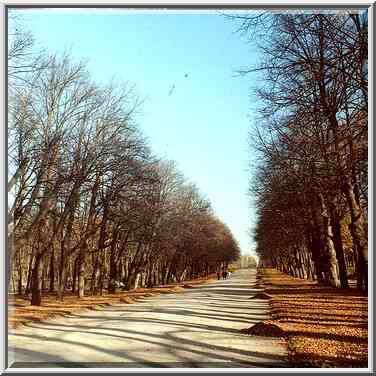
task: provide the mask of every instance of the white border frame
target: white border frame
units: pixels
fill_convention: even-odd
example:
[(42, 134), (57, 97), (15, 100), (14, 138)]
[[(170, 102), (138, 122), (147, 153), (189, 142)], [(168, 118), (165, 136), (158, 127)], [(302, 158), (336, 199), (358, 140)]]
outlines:
[[(6, 6), (28, 7), (39, 6), (47, 8), (53, 6), (79, 8), (80, 6), (87, 7), (136, 7), (173, 7), (180, 8), (187, 7), (216, 8), (226, 7), (234, 9), (238, 7), (266, 8), (318, 7), (333, 8), (337, 7), (352, 8), (368, 7), (369, 15), (369, 36), (368, 40), (369, 54), (369, 86), (370, 98), (369, 103), (373, 104), (374, 56), (373, 44), (375, 4), (371, 1), (355, 1), (348, 0), (342, 1), (334, 0), (329, 3), (325, 0), (307, 1), (292, 0), (288, 1), (270, 0), (259, 1), (237, 0), (233, 3), (226, 1), (205, 0), (175, 1), (163, 0), (133, 1), (113, 0), (109, 2), (82, 0), (77, 2), (73, 0), (57, 1), (37, 0), (0, 0), (0, 16), (2, 28), (1, 59), (0, 58), (1, 76), (0, 113), (2, 114), (1, 141), (1, 154), (0, 173), (3, 183), (0, 188), (0, 198), (1, 223), (0, 236), (2, 247), (0, 254), (0, 261), (1, 271), (5, 272), (6, 264), (6, 258), (5, 254), (7, 195), (5, 187), (7, 182), (6, 169), (7, 152), (6, 115), (5, 101), (7, 88), (5, 72), (6, 46), (5, 41), (7, 34), (5, 19)], [(7, 373), (96, 373), (188, 373), (196, 372), (205, 373), (298, 373), (372, 373), (374, 369), (373, 349), (372, 345), (374, 340), (373, 313), (374, 298), (373, 275), (374, 260), (373, 255), (373, 161), (373, 149), (374, 133), (373, 129), (374, 111), (373, 107), (369, 106), (368, 120), (370, 125), (368, 138), (371, 146), (368, 150), (368, 160), (372, 162), (368, 164), (369, 210), (368, 232), (369, 236), (369, 274), (368, 311), (369, 326), (368, 331), (368, 368), (253, 368), (225, 368), (90, 368), (8, 368), (6, 363), (8, 348), (6, 349), (8, 329), (7, 325), (6, 282), (6, 274), (2, 272), (1, 287), (1, 299), (2, 305), (1, 316), (4, 335), (1, 342), (0, 373)]]

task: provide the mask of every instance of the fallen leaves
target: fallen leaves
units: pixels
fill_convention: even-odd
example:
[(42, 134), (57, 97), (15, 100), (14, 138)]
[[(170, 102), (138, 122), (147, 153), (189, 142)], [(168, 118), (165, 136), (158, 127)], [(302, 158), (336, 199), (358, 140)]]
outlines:
[(265, 321), (263, 322), (259, 322), (248, 328), (240, 330), (240, 332), (250, 335), (254, 335), (272, 337), (285, 337), (286, 333), (278, 326), (269, 321)]
[(264, 269), (263, 279), (268, 285), (266, 292), (270, 297), (272, 320), (267, 321), (268, 326), (272, 325), (276, 326), (287, 336), (290, 362), (292, 366), (301, 367), (367, 367), (368, 357), (368, 298), (353, 289), (344, 290), (320, 286), (315, 282), (290, 277), (274, 269)]
[(271, 295), (267, 294), (263, 292), (259, 293), (258, 293), (248, 299), (260, 299), (267, 300), (271, 298)]

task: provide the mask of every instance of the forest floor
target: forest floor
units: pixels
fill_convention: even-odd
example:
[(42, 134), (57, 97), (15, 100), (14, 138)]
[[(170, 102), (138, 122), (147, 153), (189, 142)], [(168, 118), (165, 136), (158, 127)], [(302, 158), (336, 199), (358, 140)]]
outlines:
[(199, 278), (178, 283), (178, 282), (165, 285), (161, 285), (151, 288), (139, 288), (128, 291), (121, 291), (111, 294), (104, 292), (103, 295), (89, 295), (79, 299), (76, 294), (69, 292), (65, 292), (63, 300), (58, 300), (56, 293), (43, 293), (41, 306), (32, 306), (30, 303), (31, 298), (23, 295), (11, 294), (8, 297), (8, 322), (9, 328), (15, 328), (33, 322), (37, 322), (64, 315), (67, 315), (89, 309), (92, 310), (100, 309), (111, 304), (122, 303), (130, 304), (141, 300), (146, 297), (169, 293), (177, 293), (193, 286), (206, 283), (216, 278), (216, 274), (212, 274), (205, 278)]
[(368, 298), (355, 289), (344, 290), (320, 286), (315, 282), (291, 277), (274, 269), (267, 268), (261, 270), (262, 278), (260, 284), (264, 286), (266, 294), (270, 295), (271, 313), (272, 319), (265, 323), (274, 324), (283, 331), (284, 336), (287, 340), (290, 364), (294, 367), (352, 367), (367, 368), (368, 356)]

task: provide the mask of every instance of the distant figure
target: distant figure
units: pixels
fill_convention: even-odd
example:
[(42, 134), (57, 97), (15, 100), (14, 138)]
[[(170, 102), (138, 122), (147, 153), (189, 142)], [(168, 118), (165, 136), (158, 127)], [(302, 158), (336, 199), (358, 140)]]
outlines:
[(220, 273), (221, 272), (217, 271), (217, 279), (220, 280)]
[(223, 279), (227, 279), (227, 271), (223, 271)]
[(232, 273), (229, 271), (228, 274), (228, 278), (230, 278)]

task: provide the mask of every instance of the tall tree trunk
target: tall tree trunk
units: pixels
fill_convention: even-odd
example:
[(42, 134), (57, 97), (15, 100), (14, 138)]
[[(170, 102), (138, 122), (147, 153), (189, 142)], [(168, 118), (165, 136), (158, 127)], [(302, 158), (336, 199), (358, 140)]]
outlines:
[(118, 271), (116, 253), (116, 246), (118, 238), (117, 236), (117, 232), (115, 231), (113, 235), (114, 237), (111, 243), (110, 254), (109, 276), (109, 280), (108, 289), (109, 293), (115, 293), (116, 291), (116, 282), (118, 278)]
[(52, 247), (50, 259), (50, 285), (49, 290), (51, 293), (55, 291), (55, 268), (54, 251), (54, 247)]
[(136, 272), (138, 272), (137, 267), (138, 262), (139, 264), (139, 256), (142, 246), (142, 241), (138, 242), (138, 243), (136, 251), (132, 261), (128, 267), (127, 272), (127, 278), (126, 289), (129, 290), (134, 286), (134, 282), (136, 277)]
[(99, 293), (102, 297), (103, 293), (105, 281), (106, 271), (106, 251), (104, 250), (102, 251), (100, 267), (99, 280)]
[(41, 303), (43, 275), (43, 254), (39, 252), (36, 256), (32, 273), (32, 279), (31, 294), (32, 292), (31, 305), (41, 306)]
[(323, 224), (323, 231), (328, 259), (329, 267), (329, 283), (334, 287), (340, 287), (340, 282), (337, 270), (338, 270), (338, 267), (336, 253), (333, 242), (333, 232), (331, 223), (330, 218), (323, 194), (320, 193), (318, 196), (321, 209), (321, 215)]
[(20, 253), (19, 252), (18, 263), (18, 294), (21, 295), (22, 295), (22, 293), (23, 271), (21, 257)]
[(76, 291), (77, 280), (78, 274), (78, 257), (76, 257), (74, 261), (73, 273), (72, 288), (72, 293), (74, 294)]
[(24, 294), (26, 295), (24, 296), (28, 296), (30, 292), (31, 288), (32, 274), (32, 270), (34, 258), (34, 256), (32, 253), (30, 256), (28, 269), (27, 278), (27, 282)]
[(85, 294), (85, 258), (87, 243), (86, 245), (86, 241), (84, 245), (80, 250), (78, 264), (78, 296), (79, 298), (83, 298)]
[(93, 266), (91, 278), (91, 282), (90, 291), (91, 295), (97, 295), (98, 293), (98, 287), (97, 289), (98, 283), (97, 284), (100, 271), (99, 268), (99, 256), (98, 254), (93, 257)]
[(345, 178), (342, 186), (345, 194), (350, 211), (351, 221), (349, 227), (353, 240), (354, 245), (357, 253), (358, 253), (358, 258), (359, 272), (361, 273), (362, 281), (362, 286), (364, 290), (368, 290), (368, 236), (366, 228), (366, 224), (362, 209), (356, 200), (356, 196), (349, 177)]
[(324, 262), (324, 247), (322, 239), (320, 237), (320, 231), (317, 224), (315, 218), (311, 222), (309, 241), (309, 248), (311, 252), (312, 257), (311, 258), (314, 265), (315, 273), (317, 280), (319, 284), (325, 284), (324, 274), (324, 270), (323, 266)]
[(156, 269), (154, 275), (154, 285), (156, 286), (160, 285), (160, 262), (158, 262), (156, 266)]
[(119, 264), (120, 276), (120, 280), (124, 283), (126, 279), (125, 263), (123, 258), (121, 258)]
[(66, 288), (68, 277), (68, 273), (69, 255), (62, 251), (61, 255), (59, 268), (58, 283), (57, 295), (59, 300), (63, 300), (64, 295)]
[(345, 261), (344, 252), (341, 233), (341, 227), (340, 222), (337, 216), (333, 214), (332, 218), (333, 238), (338, 264), (341, 288), (347, 289), (349, 288), (347, 274), (347, 270)]
[[(42, 262), (43, 265), (42, 270), (42, 291), (48, 290), (47, 289), (47, 282), (48, 270), (46, 261), (46, 257), (44, 256), (43, 258), (44, 260)], [(43, 254), (45, 255), (45, 253)]]

